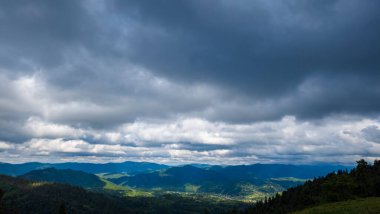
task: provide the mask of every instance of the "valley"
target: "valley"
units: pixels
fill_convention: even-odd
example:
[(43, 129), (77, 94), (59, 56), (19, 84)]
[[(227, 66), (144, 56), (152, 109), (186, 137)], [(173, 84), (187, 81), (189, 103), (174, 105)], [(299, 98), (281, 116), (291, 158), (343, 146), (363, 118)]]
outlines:
[[(200, 167), (195, 165), (169, 166), (155, 170), (150, 167), (133, 171), (133, 167), (141, 163), (127, 164), (132, 168), (123, 168), (115, 167), (120, 171), (110, 172), (115, 169), (114, 165), (110, 168), (101, 173), (93, 174), (75, 169), (57, 169), (48, 164), (33, 164), (38, 167), (18, 176), (0, 175), (0, 210), (4, 213), (34, 213), (37, 209), (44, 213), (55, 213), (62, 209), (67, 213), (222, 213), (226, 214), (245, 213), (290, 213), (294, 211), (301, 213), (343, 213), (347, 207), (354, 206), (353, 210), (370, 210), (363, 213), (376, 213), (380, 209), (375, 205), (380, 193), (380, 182), (379, 160), (372, 165), (360, 159), (356, 167), (333, 165), (297, 165), (263, 164), (232, 166), (204, 166)], [(9, 173), (9, 164), (0, 164), (0, 168), (6, 166), (2, 174)], [(15, 166), (21, 172), (24, 166), (30, 167), (30, 163)], [(77, 167), (72, 162), (69, 166)], [(142, 164), (156, 166), (149, 163)]]
[[(345, 169), (348, 166), (330, 165), (321, 166), (315, 165), (297, 165), (263, 164), (232, 166), (193, 165), (169, 166), (160, 164), (141, 162), (125, 162), (121, 163), (92, 164), (86, 163), (68, 163), (52, 164), (40, 163), (10, 164), (0, 163), (0, 173), (11, 175), (16, 175), (21, 178), (31, 180), (64, 183), (98, 191), (104, 191), (124, 196), (159, 196), (165, 194), (179, 194), (188, 197), (198, 197), (206, 195), (210, 197), (222, 200), (234, 200), (248, 202), (252, 202), (269, 197), (288, 188), (303, 184), (308, 179), (323, 175), (333, 170)], [(25, 174), (19, 174), (25, 172)]]

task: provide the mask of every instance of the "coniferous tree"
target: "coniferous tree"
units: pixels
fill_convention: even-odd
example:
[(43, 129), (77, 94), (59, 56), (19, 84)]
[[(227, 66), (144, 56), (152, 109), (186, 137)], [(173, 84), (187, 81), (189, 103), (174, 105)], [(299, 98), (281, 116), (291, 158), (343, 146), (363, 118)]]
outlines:
[(66, 208), (63, 202), (62, 202), (59, 207), (59, 214), (66, 214)]
[(4, 191), (1, 189), (0, 190), (0, 214), (3, 214), (5, 210), (4, 211), (5, 208), (3, 202)]
[(287, 213), (326, 203), (341, 201), (363, 197), (380, 196), (380, 161), (376, 159), (372, 165), (368, 164), (364, 159), (357, 161), (357, 166), (349, 172), (347, 170), (330, 173), (323, 177), (314, 178), (313, 180), (306, 181), (303, 185), (291, 188), (282, 193), (258, 202), (253, 206), (244, 211), (246, 213), (253, 213), (258, 214), (265, 213)]

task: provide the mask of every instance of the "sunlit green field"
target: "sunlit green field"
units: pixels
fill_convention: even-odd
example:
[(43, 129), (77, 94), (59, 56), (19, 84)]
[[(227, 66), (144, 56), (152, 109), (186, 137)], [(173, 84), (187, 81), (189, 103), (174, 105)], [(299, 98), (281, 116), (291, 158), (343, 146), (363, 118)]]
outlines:
[(98, 173), (100, 174), (95, 174), (98, 176), (106, 179), (119, 178), (125, 176), (129, 175), (128, 174), (122, 173)]
[(143, 196), (148, 197), (146, 196), (151, 196), (153, 195), (149, 192), (147, 192), (130, 188), (129, 187), (117, 185), (101, 177), (100, 178), (104, 183), (105, 181), (105, 185), (103, 188), (104, 190), (108, 190), (121, 192), (124, 196), (132, 197), (139, 196)]
[(360, 199), (341, 202), (333, 203), (326, 204), (315, 207), (300, 211), (293, 213), (296, 214), (379, 214), (380, 212), (380, 197), (372, 197), (370, 198), (366, 198)]

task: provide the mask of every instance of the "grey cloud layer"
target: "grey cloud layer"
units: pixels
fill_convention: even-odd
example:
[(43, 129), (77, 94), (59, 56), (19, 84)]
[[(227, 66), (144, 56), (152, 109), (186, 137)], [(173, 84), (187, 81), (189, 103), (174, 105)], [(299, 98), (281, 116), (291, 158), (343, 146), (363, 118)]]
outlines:
[[(251, 116), (250, 119), (280, 119), (285, 113), (305, 117), (319, 117), (334, 113), (349, 112), (360, 113), (377, 112), (380, 106), (378, 85), (380, 81), (379, 62), (380, 44), (378, 37), (380, 30), (377, 24), (380, 20), (376, 9), (380, 6), (377, 1), (252, 1), (221, 2), (198, 1), (159, 1), (158, 2), (132, 1), (48, 1), (24, 2), (2, 1), (0, 20), (2, 25), (0, 44), (2, 48), (0, 54), (3, 67), (10, 68), (13, 76), (17, 71), (24, 73), (42, 69), (48, 81), (64, 89), (73, 88), (107, 91), (111, 93), (128, 93), (132, 89), (122, 81), (126, 77), (120, 74), (127, 66), (136, 65), (164, 77), (170, 78), (181, 83), (197, 83), (201, 82), (227, 88), (245, 99), (265, 102), (290, 96), (297, 92), (298, 88), (313, 78), (323, 79), (314, 86), (324, 90), (319, 91), (321, 96), (305, 97), (298, 97), (301, 101), (297, 105), (310, 102), (314, 105), (300, 106), (310, 111), (299, 111), (299, 108), (288, 105), (287, 109), (263, 116)], [(326, 94), (329, 98), (328, 102), (322, 99)], [(356, 104), (366, 102), (363, 108)], [(113, 81), (112, 85), (104, 82)], [(353, 96), (346, 95), (353, 92)], [(239, 122), (239, 118), (232, 118)]]
[[(298, 158), (308, 161), (321, 161), (330, 150), (334, 151), (342, 145), (347, 146), (347, 162), (357, 157), (378, 157), (380, 93), (380, 29), (379, 3), (375, 1), (336, 0), (332, 1), (160, 1), (77, 1), (0, 1), (0, 150), (12, 156), (19, 154), (28, 156), (37, 151), (46, 156), (58, 153), (68, 158), (85, 156), (104, 157), (152, 157), (164, 161), (170, 159), (178, 161), (190, 161), (192, 157), (209, 157), (208, 161), (219, 161), (222, 156), (234, 162), (242, 161), (279, 160)], [(292, 139), (273, 131), (265, 135), (267, 128), (259, 129), (265, 137), (259, 138), (256, 128), (241, 132), (245, 125), (256, 127), (266, 121), (281, 124), (288, 116), (297, 118), (297, 123), (319, 123), (323, 129), (317, 134), (324, 137), (308, 141), (306, 136)], [(355, 138), (338, 137), (327, 129), (335, 117), (348, 126), (364, 120), (369, 122), (354, 128)], [(188, 121), (205, 128), (223, 126), (224, 130), (214, 129), (208, 133), (194, 133), (188, 129), (181, 129), (182, 121)], [(294, 150), (286, 149), (292, 142), (300, 146)], [(305, 133), (315, 126), (301, 126)], [(169, 148), (175, 150), (174, 155), (164, 151)], [(279, 131), (285, 131), (287, 126), (279, 126)], [(319, 141), (326, 141), (319, 146), (315, 145)], [(210, 137), (209, 134), (224, 135)], [(353, 138), (360, 144), (352, 143)]]
[[(379, 64), (378, 60), (380, 44), (377, 37), (380, 30), (376, 24), (380, 18), (375, 8), (379, 6), (377, 2), (371, 1), (305, 1), (301, 4), (297, 1), (236, 1), (232, 3), (228, 1), (213, 2), (205, 1), (178, 1), (174, 2), (160, 1), (155, 5), (146, 2), (132, 1), (119, 1), (115, 7), (117, 11), (132, 19), (138, 26), (136, 35), (133, 28), (128, 34), (134, 39), (132, 45), (134, 59), (160, 72), (175, 76), (182, 80), (187, 79), (214, 81), (243, 89), (248, 93), (256, 96), (281, 93), (293, 89), (306, 78), (315, 73), (326, 75), (333, 73), (359, 75), (378, 76)], [(138, 27), (144, 28), (142, 33)]]

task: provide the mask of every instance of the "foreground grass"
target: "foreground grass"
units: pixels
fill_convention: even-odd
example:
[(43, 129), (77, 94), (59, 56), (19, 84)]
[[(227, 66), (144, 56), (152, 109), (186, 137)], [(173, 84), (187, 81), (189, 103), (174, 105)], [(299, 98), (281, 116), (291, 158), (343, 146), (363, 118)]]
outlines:
[(311, 208), (296, 212), (293, 214), (360, 214), (379, 214), (380, 212), (380, 197), (369, 197), (371, 198), (366, 198), (346, 201), (342, 202), (330, 203)]

